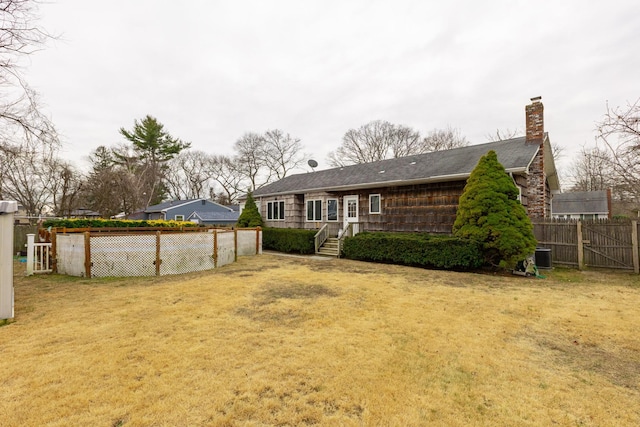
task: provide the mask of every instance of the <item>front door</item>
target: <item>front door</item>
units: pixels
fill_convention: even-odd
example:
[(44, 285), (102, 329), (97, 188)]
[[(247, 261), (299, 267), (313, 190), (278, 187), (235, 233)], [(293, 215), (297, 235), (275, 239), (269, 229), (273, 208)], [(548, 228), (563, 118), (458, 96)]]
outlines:
[(358, 215), (358, 198), (357, 194), (352, 196), (345, 196), (343, 201), (344, 213), (344, 227), (348, 226), (348, 223), (354, 223), (352, 226), (354, 235), (359, 232), (358, 225), (359, 218)]

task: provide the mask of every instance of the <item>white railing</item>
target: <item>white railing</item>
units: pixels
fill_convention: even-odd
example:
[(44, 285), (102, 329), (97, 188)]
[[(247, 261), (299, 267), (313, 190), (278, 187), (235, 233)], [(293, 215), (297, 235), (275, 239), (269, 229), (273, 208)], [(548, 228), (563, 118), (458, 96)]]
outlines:
[(360, 223), (358, 222), (350, 222), (345, 220), (343, 224), (343, 228), (339, 231), (338, 235), (338, 239), (341, 240), (346, 237), (352, 237), (359, 233), (360, 227)]
[(314, 238), (315, 248), (315, 253), (318, 253), (320, 248), (324, 244), (328, 237), (328, 224), (324, 224), (319, 231), (315, 234)]
[(51, 243), (35, 243), (35, 234), (27, 234), (27, 265), (26, 267), (28, 276), (38, 273), (48, 273), (52, 272)]

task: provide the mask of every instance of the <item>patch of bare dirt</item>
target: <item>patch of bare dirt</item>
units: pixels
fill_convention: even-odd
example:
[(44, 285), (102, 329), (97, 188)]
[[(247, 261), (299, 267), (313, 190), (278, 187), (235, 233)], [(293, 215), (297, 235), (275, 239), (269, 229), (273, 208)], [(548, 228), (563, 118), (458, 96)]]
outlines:
[(586, 370), (602, 376), (615, 385), (640, 391), (640, 362), (637, 358), (637, 354), (624, 348), (616, 348), (606, 349), (594, 344), (561, 334), (543, 333), (526, 333), (526, 339), (533, 341), (540, 350), (543, 358), (558, 365), (565, 365), (577, 370)]
[(288, 284), (266, 285), (263, 289), (256, 291), (253, 295), (253, 300), (249, 307), (241, 307), (236, 310), (236, 314), (243, 316), (255, 321), (273, 323), (289, 326), (297, 326), (305, 320), (306, 316), (301, 310), (287, 306), (282, 306), (276, 303), (282, 300), (291, 299), (289, 300), (314, 299), (321, 297), (337, 297), (339, 293), (326, 286), (322, 285), (306, 285), (290, 283)]

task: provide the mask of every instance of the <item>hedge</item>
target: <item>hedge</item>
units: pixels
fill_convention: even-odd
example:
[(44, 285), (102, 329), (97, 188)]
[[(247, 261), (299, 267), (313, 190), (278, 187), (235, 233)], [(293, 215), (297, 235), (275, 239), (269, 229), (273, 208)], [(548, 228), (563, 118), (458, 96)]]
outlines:
[(55, 228), (65, 228), (69, 229), (76, 228), (113, 228), (122, 227), (126, 228), (141, 227), (168, 227), (172, 228), (189, 227), (196, 227), (199, 225), (190, 221), (184, 221), (144, 220), (122, 220), (100, 219), (54, 219), (44, 221), (42, 226), (46, 228), (50, 227)]
[(346, 258), (357, 260), (397, 264), (420, 267), (457, 270), (466, 270), (478, 268), (483, 264), (483, 255), (480, 244), (469, 240), (446, 236), (432, 236), (425, 234), (364, 232), (344, 240), (343, 253)]
[(274, 228), (264, 227), (263, 230), (262, 242), (263, 240), (263, 249), (272, 250), (288, 253), (315, 254), (315, 248), (314, 237), (318, 230), (310, 230), (287, 228)]

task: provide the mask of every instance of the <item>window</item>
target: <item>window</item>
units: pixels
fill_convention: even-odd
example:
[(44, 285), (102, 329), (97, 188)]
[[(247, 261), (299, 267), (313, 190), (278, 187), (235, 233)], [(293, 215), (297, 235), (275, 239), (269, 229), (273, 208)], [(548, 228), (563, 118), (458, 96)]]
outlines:
[(327, 202), (327, 221), (337, 221), (338, 219), (338, 200), (336, 199), (328, 199)]
[(267, 220), (285, 220), (285, 214), (284, 201), (274, 201), (272, 202), (267, 202)]
[(174, 219), (176, 220), (174, 221), (184, 221), (184, 215), (175, 215)]
[(380, 194), (373, 194), (369, 196), (369, 213), (372, 214), (380, 214), (381, 212), (381, 198)]
[(307, 221), (322, 221), (322, 200), (307, 200)]

